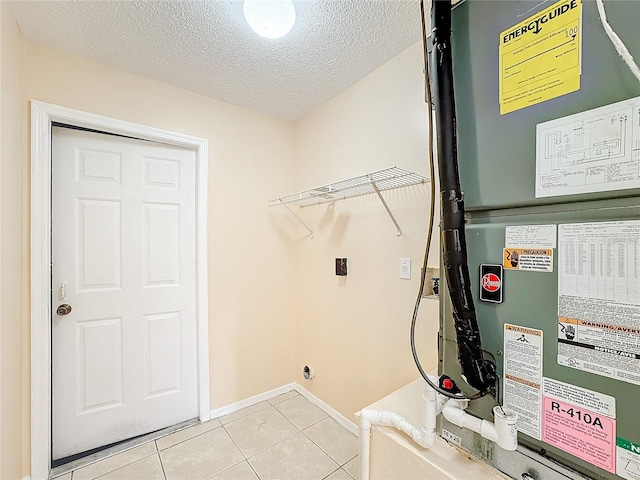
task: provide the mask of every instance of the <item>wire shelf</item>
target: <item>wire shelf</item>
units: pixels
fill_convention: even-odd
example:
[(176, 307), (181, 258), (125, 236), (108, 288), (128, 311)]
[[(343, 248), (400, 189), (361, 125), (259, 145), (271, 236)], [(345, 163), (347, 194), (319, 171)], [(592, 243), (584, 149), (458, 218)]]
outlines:
[(286, 205), (290, 204), (302, 207), (321, 204), (393, 189), (426, 183), (429, 179), (418, 174), (395, 167), (391, 167), (382, 170), (300, 192), (275, 199), (269, 201), (268, 206)]

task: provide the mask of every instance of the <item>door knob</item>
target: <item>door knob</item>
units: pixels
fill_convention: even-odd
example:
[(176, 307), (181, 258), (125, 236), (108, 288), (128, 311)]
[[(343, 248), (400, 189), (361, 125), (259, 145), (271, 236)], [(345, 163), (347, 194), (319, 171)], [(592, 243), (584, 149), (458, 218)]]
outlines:
[(57, 307), (56, 314), (61, 316), (68, 315), (72, 310), (72, 309), (71, 305), (67, 304), (63, 304)]

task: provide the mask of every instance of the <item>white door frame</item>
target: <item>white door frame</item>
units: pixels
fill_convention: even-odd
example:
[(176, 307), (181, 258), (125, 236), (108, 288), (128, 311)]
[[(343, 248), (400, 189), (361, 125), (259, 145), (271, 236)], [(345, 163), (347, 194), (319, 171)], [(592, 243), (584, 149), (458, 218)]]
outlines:
[(201, 422), (210, 419), (209, 378), (207, 256), (207, 176), (208, 140), (71, 109), (38, 101), (31, 101), (31, 339), (31, 479), (36, 480), (48, 478), (51, 465), (51, 352), (51, 194), (51, 157), (52, 123), (55, 122), (163, 143), (195, 150), (196, 156), (196, 315), (198, 399), (198, 412)]

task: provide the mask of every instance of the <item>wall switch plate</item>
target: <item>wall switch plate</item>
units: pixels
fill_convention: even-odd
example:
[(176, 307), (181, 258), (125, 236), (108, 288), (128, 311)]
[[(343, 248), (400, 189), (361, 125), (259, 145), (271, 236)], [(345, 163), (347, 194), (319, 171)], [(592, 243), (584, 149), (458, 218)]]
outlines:
[(411, 279), (411, 259), (409, 258), (401, 258), (400, 261), (400, 278), (403, 279)]

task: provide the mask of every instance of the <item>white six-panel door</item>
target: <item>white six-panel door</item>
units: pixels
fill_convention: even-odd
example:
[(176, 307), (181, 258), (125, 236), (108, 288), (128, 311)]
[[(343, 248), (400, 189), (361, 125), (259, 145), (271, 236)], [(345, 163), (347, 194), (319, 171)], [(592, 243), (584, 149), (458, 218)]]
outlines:
[[(190, 150), (145, 141), (54, 126), (52, 150), (52, 216), (53, 460), (166, 427), (197, 416), (197, 399), (195, 277), (195, 153)], [(66, 315), (56, 315), (60, 305), (71, 305), (71, 312)]]

